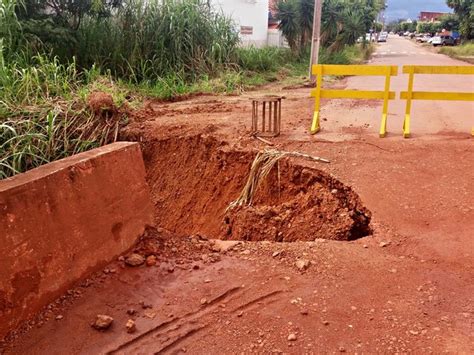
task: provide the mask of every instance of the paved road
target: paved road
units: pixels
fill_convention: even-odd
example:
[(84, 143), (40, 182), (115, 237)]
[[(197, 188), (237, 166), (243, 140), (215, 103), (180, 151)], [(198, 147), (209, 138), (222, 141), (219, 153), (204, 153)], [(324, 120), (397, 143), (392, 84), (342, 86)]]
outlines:
[[(430, 135), (440, 133), (445, 134), (455, 132), (469, 133), (474, 125), (474, 103), (468, 102), (426, 101), (414, 101), (412, 111), (412, 133), (413, 137)], [(401, 73), (403, 65), (469, 65), (468, 63), (462, 62), (434, 52), (429, 48), (425, 48), (407, 39), (396, 36), (390, 36), (388, 42), (379, 44), (375, 54), (370, 64), (390, 65), (398, 65), (400, 74), (392, 79), (391, 91), (397, 91), (397, 98), (400, 91), (407, 91), (408, 76)], [(322, 118), (327, 118), (329, 122), (322, 124), (327, 127), (327, 132), (331, 137), (335, 133), (348, 127), (367, 127), (370, 133), (376, 134), (380, 126), (381, 110), (380, 106), (367, 102), (357, 104), (334, 100), (323, 105)], [(474, 78), (467, 76), (445, 75), (415, 76), (415, 90), (430, 91), (449, 91), (474, 92)], [(390, 102), (389, 111), (388, 129), (392, 136), (400, 136), (403, 122), (406, 102), (398, 99)], [(375, 77), (350, 77), (347, 81), (347, 88), (362, 90), (376, 90), (383, 89), (383, 78)], [(349, 128), (345, 133), (351, 133)]]

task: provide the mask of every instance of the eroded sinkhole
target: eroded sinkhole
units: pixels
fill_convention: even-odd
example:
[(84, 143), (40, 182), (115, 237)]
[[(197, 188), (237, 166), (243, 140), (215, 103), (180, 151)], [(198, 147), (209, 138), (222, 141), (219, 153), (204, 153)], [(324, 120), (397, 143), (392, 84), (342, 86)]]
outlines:
[(145, 161), (154, 204), (157, 225), (173, 232), (186, 235), (199, 234), (212, 238), (239, 240), (266, 240), (284, 242), (299, 241), (311, 241), (319, 238), (337, 240), (353, 240), (370, 234), (371, 213), (363, 206), (359, 197), (352, 189), (325, 172), (297, 164), (294, 159), (282, 159), (278, 169), (273, 169), (256, 193), (252, 206), (244, 206), (226, 211), (230, 203), (238, 197), (247, 180), (251, 164), (256, 152), (238, 151), (212, 137), (193, 136), (182, 138), (172, 138), (150, 142), (144, 147)]

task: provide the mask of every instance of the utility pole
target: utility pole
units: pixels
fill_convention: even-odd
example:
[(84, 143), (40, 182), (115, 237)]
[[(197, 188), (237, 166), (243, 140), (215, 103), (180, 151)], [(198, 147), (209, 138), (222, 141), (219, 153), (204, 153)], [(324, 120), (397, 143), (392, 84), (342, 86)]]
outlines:
[(321, 26), (322, 8), (322, 0), (315, 0), (314, 11), (313, 27), (313, 31), (311, 47), (311, 58), (309, 71), (311, 83), (315, 83), (315, 77), (312, 73), (312, 67), (314, 64), (318, 64), (319, 59), (320, 41)]

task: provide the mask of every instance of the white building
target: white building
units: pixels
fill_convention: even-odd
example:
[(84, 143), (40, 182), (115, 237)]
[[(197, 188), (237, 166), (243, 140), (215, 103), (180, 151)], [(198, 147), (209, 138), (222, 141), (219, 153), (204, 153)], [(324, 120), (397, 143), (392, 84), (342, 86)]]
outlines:
[(253, 45), (259, 47), (270, 45), (275, 45), (280, 42), (277, 38), (275, 41), (274, 35), (271, 35), (270, 44), (269, 41), (269, 31), (268, 27), (269, 19), (269, 0), (211, 0), (211, 3), (217, 11), (222, 10), (222, 12), (234, 20), (238, 28), (243, 45)]

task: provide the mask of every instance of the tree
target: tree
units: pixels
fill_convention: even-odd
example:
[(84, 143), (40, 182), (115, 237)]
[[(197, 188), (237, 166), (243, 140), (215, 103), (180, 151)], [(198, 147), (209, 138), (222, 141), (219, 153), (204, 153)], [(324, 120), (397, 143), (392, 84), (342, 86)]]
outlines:
[(292, 50), (300, 50), (310, 43), (313, 23), (314, 0), (279, 0), (276, 5), (277, 13), (276, 17), (279, 22), (279, 28), (282, 32)]
[(474, 38), (474, 0), (447, 0), (447, 5), (452, 8), (459, 19), (459, 29), (462, 36), (467, 39), (471, 39)]
[(433, 35), (438, 32), (440, 32), (443, 28), (441, 22), (418, 22), (416, 30), (419, 33), (428, 33), (432, 35)]
[[(341, 49), (346, 45), (350, 45), (355, 43), (358, 37), (362, 36), (376, 25), (375, 20), (378, 14), (385, 6), (385, 1), (381, 0), (325, 0), (323, 4), (321, 31), (321, 39), (322, 45), (326, 47), (331, 51), (337, 51)], [(314, 0), (279, 0), (277, 3), (277, 18), (280, 22), (279, 27), (292, 50), (300, 51), (310, 43), (311, 37), (313, 20)]]
[(440, 25), (441, 29), (445, 29), (449, 31), (459, 31), (460, 27), (460, 23), (459, 18), (456, 14), (447, 14), (449, 15), (445, 15), (440, 18)]

